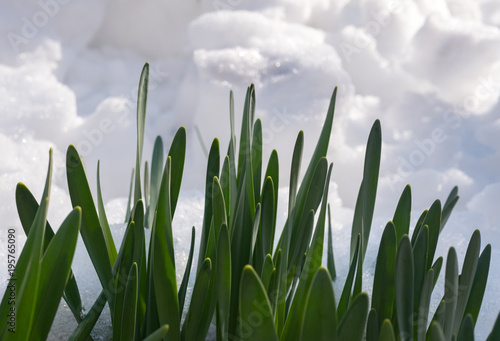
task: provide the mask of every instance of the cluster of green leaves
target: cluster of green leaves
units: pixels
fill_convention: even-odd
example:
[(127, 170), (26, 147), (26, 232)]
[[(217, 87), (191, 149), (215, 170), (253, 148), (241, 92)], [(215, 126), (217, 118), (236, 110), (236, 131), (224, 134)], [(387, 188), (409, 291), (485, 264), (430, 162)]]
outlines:
[[(186, 131), (181, 127), (173, 138), (165, 161), (162, 138), (156, 138), (150, 168), (146, 162), (141, 176), (149, 68), (146, 63), (141, 75), (138, 98), (136, 168), (132, 175), (126, 220), (127, 228), (118, 251), (110, 231), (102, 198), (98, 163), (96, 202), (92, 197), (83, 163), (75, 147), (68, 147), (66, 165), (69, 191), (74, 210), (55, 235), (46, 220), (51, 171), (51, 162), (46, 187), (40, 207), (25, 185), (19, 184), (17, 190), (17, 205), (22, 224), (29, 236), (15, 272), (20, 283), (18, 314), (19, 323), (15, 340), (46, 339), (61, 298), (65, 299), (79, 325), (69, 340), (92, 340), (90, 334), (106, 303), (110, 307), (113, 340), (205, 340), (210, 324), (215, 324), (217, 340), (363, 340), (471, 340), (484, 293), (492, 250), (489, 245), (480, 253), (479, 231), (473, 233), (460, 275), (455, 249), (450, 248), (445, 271), (445, 294), (429, 326), (428, 321), (430, 298), (443, 264), (442, 256), (434, 260), (439, 236), (458, 198), (455, 188), (443, 207), (438, 200), (418, 220), (410, 240), (411, 191), (408, 185), (404, 190), (392, 220), (383, 232), (376, 264), (371, 305), (368, 295), (362, 292), (363, 264), (372, 224), (381, 154), (381, 128), (378, 119), (373, 125), (368, 139), (362, 180), (357, 199), (352, 227), (350, 265), (343, 291), (337, 303), (332, 283), (336, 278), (328, 195), (332, 166), (326, 159), (333, 121), (336, 93), (335, 88), (318, 142), (301, 181), (300, 176), (304, 138), (303, 132), (299, 132), (293, 152), (289, 184), (288, 217), (280, 235), (275, 237), (280, 170), (277, 151), (273, 150), (263, 172), (263, 145), (261, 120), (255, 118), (255, 90), (252, 84), (247, 90), (239, 142), (235, 133), (233, 95), (230, 95), (230, 140), (222, 164), (218, 138), (213, 140), (208, 157), (203, 219), (194, 286), (189, 304), (184, 304), (193, 260), (195, 231), (193, 227), (189, 257), (181, 284), (177, 285), (172, 222), (180, 191), (186, 151)], [(84, 315), (76, 282), (70, 268), (79, 230), (102, 287), (102, 292), (88, 313)], [(8, 308), (6, 291), (0, 310), (3, 321), (7, 320)], [(500, 322), (498, 318), (489, 340), (500, 339)], [(328, 221), (327, 258), (324, 262), (325, 229)], [(152, 229), (147, 250), (145, 229)], [(3, 327), (2, 337), (14, 337)]]

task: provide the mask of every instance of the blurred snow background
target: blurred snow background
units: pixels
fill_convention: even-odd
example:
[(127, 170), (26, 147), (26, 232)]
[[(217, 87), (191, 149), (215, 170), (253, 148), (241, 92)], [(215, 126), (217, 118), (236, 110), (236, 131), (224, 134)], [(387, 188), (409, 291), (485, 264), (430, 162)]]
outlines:
[[(181, 199), (175, 220), (175, 232), (178, 269), (182, 275), (188, 252), (191, 225), (201, 226), (205, 157), (194, 127), (200, 128), (203, 142), (208, 147), (215, 136), (220, 137), (224, 151), (228, 140), (228, 90), (234, 90), (236, 112), (241, 112), (246, 86), (256, 84), (257, 116), (263, 120), (265, 157), (276, 147), (282, 166), (280, 185), (285, 186), (294, 140), (300, 128), (305, 131), (305, 165), (322, 125), (333, 87), (339, 86), (333, 132), (328, 158), (335, 163), (331, 193), (335, 255), (339, 274), (336, 289), (340, 288), (347, 272), (349, 231), (353, 208), (362, 173), (365, 142), (374, 119), (381, 118), (383, 133), (383, 152), (377, 204), (368, 253), (365, 280), (371, 283), (377, 244), (386, 221), (390, 220), (400, 194), (407, 182), (412, 185), (414, 217), (437, 198), (444, 200), (453, 186), (458, 185), (461, 198), (439, 244), (439, 255), (445, 255), (449, 246), (455, 245), (461, 263), (473, 229), (480, 228), (484, 245), (491, 242), (493, 249), (489, 283), (475, 334), (479, 341), (487, 336), (500, 309), (500, 299), (494, 294), (500, 290), (500, 209), (500, 48), (500, 3), (493, 0), (340, 0), (183, 0), (36, 0), (14, 1), (1, 0), (0, 7), (0, 144), (3, 154), (0, 164), (0, 214), (2, 218), (0, 259), (6, 270), (6, 229), (13, 226), (18, 231), (19, 251), (24, 241), (14, 202), (15, 184), (21, 180), (40, 198), (51, 146), (54, 150), (55, 170), (49, 216), (52, 226), (57, 227), (71, 210), (64, 169), (66, 147), (73, 143), (84, 157), (91, 186), (95, 189), (96, 160), (100, 159), (103, 191), (114, 233), (119, 239), (123, 233), (122, 222), (131, 169), (135, 163), (135, 102), (140, 71), (145, 61), (152, 63), (144, 156), (149, 160), (155, 136), (161, 135), (168, 146), (178, 126), (184, 125), (188, 132), (187, 158)], [(81, 242), (72, 264), (87, 310), (99, 294), (99, 285)], [(50, 337), (55, 340), (67, 337), (77, 325), (63, 304)], [(95, 334), (106, 338), (109, 323), (103, 317)], [(286, 215), (286, 187), (281, 188), (280, 218)], [(0, 272), (0, 289), (4, 289), (8, 271)], [(442, 295), (442, 283), (433, 296), (433, 307)]]

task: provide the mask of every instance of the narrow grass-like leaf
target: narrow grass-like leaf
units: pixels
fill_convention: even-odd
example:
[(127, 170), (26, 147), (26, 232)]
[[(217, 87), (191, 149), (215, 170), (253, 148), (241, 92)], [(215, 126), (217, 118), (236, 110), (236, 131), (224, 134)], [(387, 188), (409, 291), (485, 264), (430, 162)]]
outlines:
[(443, 264), (443, 257), (439, 257), (434, 263), (432, 267), (432, 268), (434, 271), (433, 288), (434, 288), (436, 284), (439, 277), (440, 272)]
[(192, 230), (190, 248), (189, 254), (184, 273), (180, 288), (178, 293), (179, 305), (179, 313), (181, 317), (183, 312), (186, 293), (190, 275), (194, 250), (195, 242), (195, 227), (193, 226)]
[(474, 341), (474, 325), (472, 320), (472, 316), (468, 313), (464, 318), (461, 324), (461, 326), (458, 333), (457, 334), (457, 341)]
[[(378, 316), (377, 327), (380, 327), (385, 319), (389, 319), (392, 317), (393, 311), (395, 292), (394, 279), (395, 281), (395, 272), (397, 241), (395, 227), (390, 221), (386, 226), (382, 235), (377, 258), (373, 283), (372, 306), (376, 311)], [(377, 340), (378, 336), (374, 339)]]
[(127, 279), (124, 296), (122, 317), (121, 324), (121, 332), (119, 340), (129, 341), (133, 341), (135, 337), (136, 333), (136, 322), (137, 304), (138, 282), (138, 274), (137, 263), (134, 262), (131, 267)]
[(217, 299), (216, 315), (217, 333), (217, 341), (228, 341), (228, 331), (230, 307), (231, 289), (231, 249), (228, 229), (226, 224), (222, 224), (219, 235), (217, 250), (217, 261), (215, 265), (216, 269), (216, 284), (215, 284)]
[(100, 175), (100, 161), (98, 161), (97, 170), (97, 203), (99, 220), (104, 238), (105, 240), (107, 249), (109, 253), (110, 263), (114, 264), (117, 254), (116, 247), (113, 240), (105, 211), (104, 204), (102, 196), (101, 188)]
[[(420, 299), (425, 278), (427, 274), (426, 263), (427, 265), (427, 255), (429, 235), (429, 229), (427, 225), (421, 228), (416, 240), (415, 244), (413, 247), (414, 278), (414, 301), (413, 305), (415, 314), (418, 314), (418, 310), (420, 305)], [(416, 324), (414, 327), (416, 328)]]
[[(202, 230), (201, 234), (198, 263), (198, 272), (205, 258), (212, 219), (212, 212), (213, 208), (212, 199), (212, 189), (214, 177), (219, 175), (220, 154), (219, 153), (219, 143), (218, 138), (214, 139), (210, 149), (206, 174), (205, 201)], [(170, 326), (171, 330), (174, 326)]]
[(426, 269), (430, 268), (434, 260), (434, 257), (439, 237), (441, 222), (441, 202), (437, 199), (431, 206), (426, 216), (422, 225), (423, 226), (427, 225), (429, 228), (429, 242), (428, 249), (427, 264)]
[(396, 341), (396, 339), (391, 321), (387, 318), (382, 324), (381, 328), (380, 329), (379, 341)]
[(81, 220), (81, 209), (77, 206), (67, 217), (48, 246), (41, 261), (41, 265), (39, 280), (38, 297), (34, 311), (34, 319), (31, 332), (30, 339), (37, 340), (45, 340), (48, 335), (58, 308), (60, 300), (69, 277), (71, 265), (75, 251)]
[(94, 204), (82, 161), (75, 147), (71, 145), (68, 148), (66, 158), (66, 167), (69, 192), (73, 207), (80, 206), (82, 209), (82, 220), (80, 232), (90, 257), (95, 268), (103, 289), (106, 295), (112, 311), (114, 311), (114, 305), (113, 296), (110, 290), (109, 283), (113, 282), (111, 271), (110, 255), (112, 251), (107, 249), (107, 245), (103, 230), (100, 224), (96, 209)]
[(354, 252), (353, 259), (350, 265), (349, 271), (344, 286), (338, 306), (337, 311), (338, 320), (341, 321), (343, 318), (346, 311), (348, 307), (352, 289), (356, 267), (358, 263), (358, 258), (361, 240), (360, 240), (362, 236), (358, 235), (357, 243)]
[[(270, 155), (265, 175), (266, 180), (270, 176), (273, 182), (274, 194), (274, 211), (277, 212), (278, 199), (279, 181), (279, 164), (277, 150), (273, 149)], [(274, 224), (273, 229), (275, 228), (276, 222), (276, 214), (274, 220)]]
[(91, 339), (90, 334), (94, 327), (107, 301), (104, 291), (101, 292), (89, 311), (68, 339), (68, 341), (82, 341)]
[(396, 263), (395, 288), (395, 296), (397, 319), (399, 330), (399, 336), (401, 340), (413, 340), (413, 327), (412, 322), (414, 294), (414, 270), (413, 257), (411, 245), (409, 238), (404, 235), (399, 244), (397, 252)]
[[(39, 284), (41, 272), (41, 260), (43, 255), (44, 245), (44, 238), (46, 227), (46, 223), (52, 176), (52, 149), (49, 150), (49, 163), (48, 170), (40, 206), (36, 214), (29, 234), (24, 247), (18, 260), (16, 268), (10, 271), (11, 275), (10, 284), (14, 280), (16, 299), (15, 305), (16, 317), (15, 333), (6, 332), (5, 340), (28, 340), (33, 326), (37, 304), (39, 303), (41, 293)], [(9, 290), (6, 290), (2, 302), (0, 310), (2, 314), (2, 325), (6, 328), (5, 321), (12, 310), (8, 306), (9, 297), (8, 296)]]
[(376, 120), (371, 129), (368, 139), (366, 150), (363, 177), (363, 184), (362, 188), (363, 192), (362, 198), (363, 202), (363, 228), (361, 248), (360, 253), (361, 259), (361, 263), (363, 262), (369, 238), (375, 204), (380, 164), (382, 139), (380, 121)]
[(304, 210), (301, 215), (299, 224), (292, 231), (290, 249), (291, 254), (290, 254), (288, 267), (290, 270), (293, 265), (297, 266), (302, 262), (302, 258), (309, 244), (312, 233), (312, 230), (307, 229), (306, 221), (308, 218), (308, 214), (311, 210), (316, 211), (322, 199), (326, 176), (327, 177), (328, 163), (325, 157), (319, 160), (312, 179), (307, 197), (303, 205)]
[[(247, 265), (243, 270), (242, 275), (239, 293), (240, 298), (239, 303), (239, 338), (242, 340), (260, 340), (277, 341), (278, 337), (275, 330), (271, 307), (265, 290), (257, 274), (252, 267)], [(259, 317), (260, 324), (255, 324), (255, 317)]]
[[(490, 267), (491, 253), (491, 246), (489, 243), (484, 249), (480, 255), (475, 273), (474, 279), (466, 308), (465, 310), (465, 314), (471, 314), (475, 326), (479, 313), (484, 295), (485, 290)], [(499, 322), (497, 318), (497, 323)]]
[(333, 242), (331, 218), (330, 204), (328, 204), (328, 239), (327, 260), (327, 268), (333, 281), (336, 279), (336, 271), (334, 257), (333, 246)]
[(274, 185), (271, 177), (268, 177), (264, 183), (262, 194), (261, 219), (261, 225), (260, 225), (255, 248), (255, 253), (254, 262), (256, 271), (260, 272), (262, 268), (261, 267), (267, 254), (271, 254), (273, 248), (275, 229), (275, 221), (276, 213), (274, 205), (275, 201)]
[(443, 206), (442, 216), (440, 230), (442, 230), (447, 222), (450, 215), (459, 198), (458, 193), (458, 188), (459, 187), (455, 186), (450, 193), (448, 197)]
[(222, 224), (227, 224), (227, 219), (226, 215), (225, 202), (223, 192), (219, 181), (217, 177), (214, 176), (212, 186), (212, 214), (213, 214), (212, 218), (216, 242), (219, 236), (219, 231)]
[(366, 293), (362, 293), (353, 299), (352, 304), (346, 312), (340, 323), (338, 330), (339, 340), (344, 341), (360, 341), (363, 339), (363, 335), (365, 328), (367, 317), (368, 311), (369, 301), (368, 297)]
[(451, 247), (448, 252), (446, 268), (445, 279), (445, 292), (444, 296), (445, 304), (445, 324), (443, 325), (443, 329), (445, 336), (447, 340), (451, 340), (453, 333), (453, 322), (454, 324), (458, 295), (458, 262), (456, 253), (455, 249)]
[[(29, 233), (39, 207), (38, 203), (28, 188), (23, 183), (18, 183), (16, 187), (16, 204), (21, 224), (26, 235), (29, 235)], [(70, 271), (68, 281), (64, 290), (63, 297), (74, 316), (78, 323), (82, 320), (81, 313), (82, 315), (82, 304), (77, 283), (72, 271)], [(47, 221), (44, 242), (44, 252), (54, 236), (53, 230)]]
[(378, 340), (380, 331), (379, 330), (379, 323), (378, 319), (379, 319), (377, 312), (374, 308), (370, 308), (372, 309), (369, 311), (366, 328), (366, 341), (376, 341)]
[(261, 190), (260, 188), (261, 184), (262, 172), (262, 151), (263, 147), (262, 134), (262, 124), (260, 119), (257, 119), (254, 124), (253, 130), (252, 145), (252, 164), (253, 182), (255, 205), (260, 201), (260, 194)]
[(211, 319), (211, 316), (204, 316), (203, 311), (203, 305), (209, 291), (210, 278), (212, 274), (212, 265), (211, 261), (208, 257), (203, 263), (197, 275), (189, 308), (187, 315), (182, 328), (181, 340), (190, 341), (201, 341), (205, 340), (205, 335), (201, 335), (200, 327), (204, 320)]
[(398, 244), (402, 237), (402, 236), (409, 233), (410, 220), (411, 216), (411, 189), (410, 185), (406, 185), (402, 193), (400, 198), (393, 218), (393, 222), (396, 229), (396, 240)]
[(154, 258), (153, 263), (153, 274), (155, 294), (157, 305), (159, 321), (160, 325), (168, 324), (170, 328), (169, 338), (174, 341), (180, 340), (180, 321), (176, 279), (175, 264), (172, 231), (172, 219), (170, 207), (170, 180), (171, 158), (168, 156), (162, 179), (158, 200), (158, 205), (156, 223), (153, 229), (154, 238), (152, 254)]
[(176, 206), (180, 190), (182, 179), (184, 166), (186, 149), (186, 131), (184, 127), (180, 127), (176, 133), (173, 139), (169, 152), (168, 156), (172, 158), (171, 175), (171, 194), (170, 192), (171, 200), (171, 208), (172, 216), (174, 216)]
[(429, 269), (424, 280), (420, 296), (419, 309), (417, 313), (418, 315), (416, 327), (416, 334), (417, 341), (424, 341), (426, 336), (428, 318), (430, 302), (431, 297), (433, 288), (434, 271), (433, 269)]
[(447, 340), (443, 331), (443, 330), (438, 322), (432, 322), (429, 328), (427, 339), (427, 340), (432, 341), (443, 341)]
[(141, 199), (142, 199), (141, 183), (141, 179), (140, 172), (142, 160), (142, 154), (144, 141), (145, 121), (148, 90), (149, 74), (149, 63), (146, 63), (143, 68), (141, 73), (138, 90), (137, 105), (137, 149), (136, 158), (134, 196), (134, 203)]
[(481, 239), (479, 230), (475, 230), (470, 240), (464, 260), (461, 273), (459, 277), (458, 290), (458, 298), (454, 323), (453, 334), (458, 335), (459, 328), (465, 315), (466, 308), (476, 272), (479, 256)]
[(320, 267), (314, 276), (309, 290), (304, 318), (302, 325), (301, 337), (300, 339), (305, 341), (310, 340), (336, 341), (340, 339), (337, 334), (337, 324), (335, 306), (336, 304), (332, 284), (332, 280), (328, 273), (327, 269)]
[[(322, 130), (319, 137), (314, 151), (297, 194), (297, 201), (293, 206), (297, 206), (296, 209), (297, 214), (302, 214), (302, 212), (309, 212), (304, 210), (304, 207), (307, 195), (311, 187), (311, 181), (312, 181), (319, 161), (326, 156), (330, 139), (333, 121), (336, 100), (337, 88), (335, 88), (332, 94), (329, 106)], [(299, 223), (296, 220), (292, 225)]]
[[(300, 335), (301, 326), (304, 320), (304, 313), (306, 309), (307, 297), (314, 275), (321, 265), (322, 261), (326, 212), (328, 197), (328, 192), (333, 165), (331, 163), (324, 184), (322, 203), (314, 235), (306, 255), (303, 267), (301, 265), (300, 279), (286, 323), (283, 332), (283, 337), (292, 337), (292, 335)], [(306, 229), (309, 224), (311, 230), (314, 222), (314, 212), (311, 210), (307, 220)], [(322, 159), (325, 163), (327, 159)]]
[(261, 280), (266, 291), (268, 291), (271, 279), (272, 273), (273, 275), (274, 266), (272, 258), (270, 254), (267, 254), (265, 258), (262, 267), (261, 276)]
[(416, 224), (412, 234), (411, 241), (413, 247), (416, 240), (416, 236), (417, 237), (420, 230), (423, 226), (424, 221), (427, 216), (428, 212), (428, 210), (424, 210), (420, 216)]
[(154, 144), (152, 158), (151, 166), (150, 187), (150, 200), (149, 205), (147, 211), (146, 225), (151, 230), (153, 222), (156, 209), (157, 202), (159, 190), (161, 182), (163, 166), (164, 162), (163, 161), (163, 142), (161, 137), (157, 136)]

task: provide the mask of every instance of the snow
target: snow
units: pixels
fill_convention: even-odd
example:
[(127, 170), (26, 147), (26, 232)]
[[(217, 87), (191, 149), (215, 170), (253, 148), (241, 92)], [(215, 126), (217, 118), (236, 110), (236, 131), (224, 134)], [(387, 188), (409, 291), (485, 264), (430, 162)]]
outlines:
[[(444, 200), (453, 186), (458, 185), (461, 198), (444, 231), (437, 253), (445, 256), (450, 245), (456, 247), (461, 264), (471, 233), (478, 227), (482, 233), (482, 245), (492, 243), (492, 261), (485, 299), (476, 331), (477, 340), (486, 338), (500, 309), (500, 301), (493, 295), (500, 290), (500, 247), (498, 203), (500, 199), (500, 102), (500, 5), (495, 0), (443, 0), (439, 1), (377, 0), (364, 1), (292, 0), (254, 1), (241, 0), (159, 1), (106, 0), (30, 0), (0, 3), (0, 141), (3, 157), (0, 163), (0, 215), (3, 220), (2, 232), (13, 226), (17, 231), (19, 251), (25, 239), (16, 212), (14, 196), (16, 182), (23, 182), (40, 198), (47, 165), (49, 147), (54, 149), (54, 178), (48, 219), (56, 229), (71, 209), (64, 170), (66, 146), (73, 143), (84, 157), (91, 187), (95, 189), (96, 160), (100, 159), (103, 194), (114, 234), (119, 239), (123, 234), (122, 222), (131, 171), (135, 161), (135, 103), (140, 70), (147, 60), (152, 64), (144, 156), (149, 159), (155, 137), (160, 134), (168, 146), (177, 128), (184, 124), (188, 133), (187, 161), (174, 232), (179, 276), (185, 267), (192, 225), (200, 236), (205, 158), (194, 129), (198, 126), (206, 147), (216, 135), (226, 147), (229, 135), (228, 108), (229, 89), (234, 89), (236, 113), (241, 112), (246, 88), (251, 82), (256, 84), (257, 114), (263, 122), (265, 156), (276, 147), (282, 165), (279, 216), (282, 224), (286, 215), (287, 177), (294, 139), (301, 128), (305, 133), (305, 161), (310, 157), (334, 87), (339, 86), (333, 132), (328, 157), (334, 164), (331, 192), (335, 255), (339, 276), (335, 289), (339, 291), (346, 274), (352, 213), (362, 172), (364, 149), (370, 126), (377, 117), (382, 121), (383, 151), (377, 202), (366, 262), (365, 284), (372, 280), (376, 246), (386, 222), (391, 218), (401, 192), (407, 183), (412, 185), (414, 219), (437, 198)], [(86, 309), (90, 308), (100, 289), (83, 246), (80, 241), (73, 266)], [(50, 338), (65, 338), (76, 326), (67, 309), (62, 305)], [(6, 238), (0, 235), (0, 259), (5, 268)], [(108, 323), (104, 317), (95, 333), (105, 339)], [(0, 272), (1, 290), (6, 285), (7, 271)], [(441, 295), (442, 283), (433, 296), (434, 308)]]

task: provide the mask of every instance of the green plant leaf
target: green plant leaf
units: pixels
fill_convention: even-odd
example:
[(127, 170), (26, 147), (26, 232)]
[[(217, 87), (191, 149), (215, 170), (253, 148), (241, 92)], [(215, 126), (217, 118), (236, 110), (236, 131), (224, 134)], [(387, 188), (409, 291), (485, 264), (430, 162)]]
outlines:
[(482, 303), (483, 299), (490, 267), (491, 253), (491, 246), (489, 243), (484, 249), (479, 257), (477, 267), (475, 272), (474, 279), (468, 301), (465, 311), (465, 314), (471, 314), (475, 326), (479, 313)]
[(332, 285), (332, 280), (326, 269), (320, 267), (314, 276), (308, 294), (306, 308), (302, 323), (301, 340), (315, 340), (334, 341), (339, 340), (337, 333), (337, 327), (334, 292)]
[(68, 341), (82, 341), (90, 339), (90, 334), (96, 323), (107, 301), (104, 291), (101, 292), (89, 311), (68, 339)]
[(387, 318), (382, 324), (380, 331), (379, 341), (396, 341), (396, 339), (391, 321)]
[(397, 320), (399, 329), (399, 337), (403, 340), (413, 340), (413, 321), (412, 317), (413, 313), (414, 289), (414, 267), (412, 250), (410, 241), (407, 236), (403, 236), (398, 246), (396, 260), (395, 287), (395, 296)]
[(459, 198), (458, 193), (458, 188), (459, 187), (455, 186), (450, 193), (448, 197), (443, 206), (443, 210), (442, 215), (440, 229), (441, 230), (443, 229), (451, 213)]
[(432, 295), (434, 275), (434, 269), (429, 269), (424, 280), (420, 296), (419, 309), (417, 313), (417, 320), (416, 329), (417, 341), (425, 341), (427, 326), (429, 310), (431, 295)]
[[(26, 186), (19, 182), (16, 187), (16, 204), (20, 220), (23, 228), (26, 235), (28, 235), (36, 215), (39, 205), (35, 198)], [(82, 304), (77, 283), (72, 271), (70, 271), (68, 281), (64, 290), (63, 297), (74, 316), (78, 323), (82, 320), (81, 313), (82, 315)], [(47, 221), (44, 242), (44, 252), (54, 236), (53, 230)]]
[(156, 209), (159, 190), (161, 182), (163, 166), (164, 162), (163, 161), (163, 142), (161, 137), (157, 136), (154, 144), (152, 158), (151, 166), (150, 187), (150, 200), (149, 205), (147, 209), (146, 220), (147, 227), (151, 230), (153, 222)]
[(107, 249), (109, 253), (110, 263), (114, 264), (117, 254), (116, 247), (113, 240), (105, 211), (104, 204), (101, 191), (100, 174), (100, 161), (98, 161), (97, 170), (97, 199), (98, 215), (100, 224), (102, 231), (106, 244)]
[(464, 260), (461, 273), (459, 277), (458, 290), (458, 294), (455, 318), (454, 323), (453, 334), (457, 336), (465, 313), (466, 307), (468, 302), (474, 279), (477, 267), (479, 256), (481, 239), (479, 230), (475, 230), (470, 240)]
[(195, 242), (195, 227), (193, 226), (192, 230), (190, 248), (189, 254), (184, 273), (180, 288), (178, 293), (179, 305), (179, 313), (181, 317), (184, 307), (185, 298), (187, 290), (191, 269), (194, 250)]
[(216, 269), (216, 286), (215, 284), (217, 299), (216, 315), (217, 333), (217, 341), (228, 341), (228, 331), (230, 307), (231, 291), (231, 249), (228, 229), (226, 224), (222, 224), (219, 235), (217, 250), (217, 261), (215, 265)]
[(267, 177), (264, 183), (262, 194), (261, 217), (261, 222), (255, 248), (255, 255), (254, 262), (256, 271), (262, 271), (261, 267), (267, 254), (272, 254), (274, 241), (276, 212), (275, 209), (275, 194), (273, 181), (271, 177)]
[(434, 257), (439, 237), (441, 222), (441, 202), (437, 199), (431, 206), (423, 222), (422, 226), (428, 225), (429, 229), (429, 242), (428, 249), (427, 264), (426, 269), (430, 268), (434, 260)]
[(182, 329), (181, 339), (184, 340), (204, 341), (205, 337), (200, 330), (204, 320), (210, 320), (212, 316), (205, 316), (203, 306), (206, 298), (209, 293), (210, 279), (212, 272), (212, 265), (211, 261), (208, 257), (203, 263), (196, 277), (196, 281), (193, 290), (192, 298), (190, 304)]
[(174, 215), (176, 206), (180, 190), (182, 179), (185, 160), (186, 146), (186, 131), (184, 127), (180, 127), (176, 133), (173, 139), (169, 152), (168, 156), (172, 158), (171, 175), (171, 186), (170, 190), (171, 202), (171, 213), (173, 217)]
[(137, 263), (134, 262), (131, 267), (128, 275), (126, 284), (122, 309), (123, 309), (121, 319), (121, 331), (120, 335), (119, 340), (130, 341), (135, 340), (136, 330), (137, 297), (138, 291), (138, 272)]
[(82, 219), (80, 232), (88, 253), (91, 259), (109, 303), (111, 310), (114, 311), (114, 303), (110, 285), (113, 281), (111, 270), (110, 256), (113, 252), (107, 248), (110, 243), (106, 243), (106, 237), (107, 233), (103, 232), (92, 197), (83, 165), (82, 161), (75, 147), (71, 144), (68, 148), (66, 158), (66, 169), (69, 192), (73, 207), (80, 206), (82, 209)]
[(340, 323), (338, 330), (339, 340), (344, 341), (361, 341), (363, 338), (363, 334), (365, 329), (365, 325), (367, 320), (369, 301), (368, 297), (366, 293), (362, 293), (353, 299), (352, 304), (346, 312)]
[[(251, 266), (247, 265), (243, 269), (239, 293), (240, 298), (239, 303), (239, 338), (242, 340), (262, 340), (277, 341), (278, 337), (276, 333), (271, 307), (265, 290), (256, 272)], [(258, 317), (260, 323), (256, 324), (255, 321)]]
[(474, 341), (474, 325), (472, 320), (472, 316), (469, 314), (467, 314), (461, 323), (461, 326), (458, 333), (457, 334), (457, 341)]
[(253, 182), (255, 205), (260, 201), (260, 189), (262, 173), (262, 150), (263, 146), (262, 135), (262, 124), (260, 119), (257, 119), (254, 124), (253, 128), (252, 147), (252, 164)]
[(148, 91), (149, 75), (149, 63), (146, 63), (143, 68), (141, 73), (138, 90), (137, 105), (137, 143), (136, 166), (134, 194), (134, 203), (141, 199), (142, 199), (140, 170), (142, 161), (142, 155), (144, 140), (145, 123), (147, 100)]
[(396, 229), (396, 240), (398, 244), (402, 237), (402, 235), (409, 234), (409, 230), (411, 215), (411, 189), (410, 185), (406, 185), (402, 193), (400, 198), (393, 218), (393, 222)]
[(344, 286), (338, 306), (337, 311), (338, 320), (341, 322), (346, 312), (348, 307), (352, 289), (356, 267), (358, 264), (358, 258), (361, 240), (360, 240), (362, 236), (358, 235), (358, 239), (354, 253), (352, 262), (351, 262), (348, 274)]
[[(220, 161), (219, 146), (219, 142), (217, 138), (215, 138), (211, 146), (209, 154), (206, 176), (205, 201), (202, 230), (201, 235), (199, 252), (198, 265), (198, 272), (205, 258), (212, 219), (213, 203), (212, 205), (213, 181), (214, 177), (219, 176), (219, 165)], [(174, 326), (170, 326), (171, 330)]]
[[(429, 229), (427, 225), (421, 228), (413, 248), (414, 279), (414, 301), (413, 305), (414, 309), (414, 314), (417, 315), (419, 311), (422, 289), (427, 272), (426, 266), (427, 262), (427, 255), (429, 236)], [(417, 328), (417, 324), (414, 324), (414, 328)]]
[(442, 329), (439, 323), (433, 322), (432, 322), (429, 328), (427, 339), (427, 340), (432, 341), (444, 341), (447, 339), (446, 338)]
[(265, 258), (263, 264), (260, 278), (266, 291), (268, 291), (271, 280), (272, 275), (275, 268), (273, 263), (273, 259), (269, 253)]
[(158, 316), (160, 325), (168, 324), (170, 327), (169, 339), (176, 341), (180, 340), (180, 326), (179, 305), (178, 301), (174, 253), (172, 231), (172, 219), (170, 205), (170, 182), (171, 158), (168, 156), (163, 175), (158, 199), (156, 223), (153, 228), (153, 232), (154, 238), (152, 247), (153, 263), (153, 275), (155, 295), (157, 303)]
[(50, 242), (41, 260), (38, 290), (38, 296), (34, 310), (34, 319), (30, 336), (30, 339), (36, 339), (45, 340), (48, 335), (58, 308), (59, 308), (59, 303), (71, 271), (71, 266), (76, 246), (81, 220), (81, 209), (77, 206), (68, 216), (64, 221), (54, 237)]
[(366, 328), (366, 341), (377, 341), (379, 337), (380, 332), (379, 329), (379, 324), (378, 320), (379, 318), (376, 309), (372, 308), (371, 308), (369, 312), (368, 317)]
[(334, 258), (333, 245), (332, 238), (333, 240), (332, 232), (331, 215), (330, 208), (330, 204), (328, 204), (328, 239), (327, 264), (327, 268), (333, 281), (336, 279), (336, 272)]
[(445, 279), (445, 292), (444, 296), (445, 306), (445, 322), (443, 326), (443, 330), (445, 334), (446, 340), (451, 340), (453, 333), (453, 323), (454, 323), (458, 297), (458, 262), (456, 253), (455, 249), (451, 247), (448, 252), (446, 268)]
[[(393, 223), (388, 222), (384, 230), (379, 247), (377, 258), (373, 283), (372, 306), (376, 311), (378, 319), (377, 323), (377, 327), (380, 327), (385, 319), (389, 319), (392, 317), (394, 304), (395, 292), (395, 285), (394, 287), (397, 242), (396, 231)], [(378, 335), (375, 339), (373, 340), (378, 340)]]

